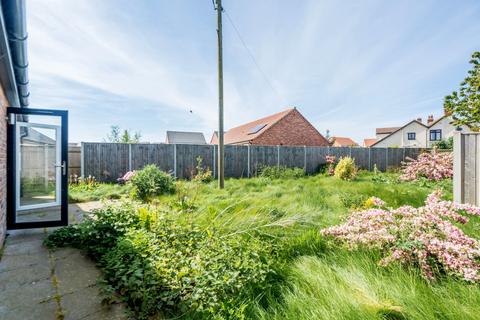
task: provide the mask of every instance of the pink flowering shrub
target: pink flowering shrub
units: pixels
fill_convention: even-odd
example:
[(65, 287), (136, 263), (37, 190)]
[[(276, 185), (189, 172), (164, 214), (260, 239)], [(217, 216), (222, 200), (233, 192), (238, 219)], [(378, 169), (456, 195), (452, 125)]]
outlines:
[(327, 173), (329, 176), (333, 176), (335, 172), (335, 170), (336, 156), (332, 155), (327, 155), (325, 158), (327, 165)]
[(344, 243), (351, 249), (360, 247), (381, 249), (385, 254), (379, 265), (386, 266), (393, 262), (418, 266), (426, 279), (434, 279), (435, 275), (443, 273), (472, 282), (480, 282), (480, 242), (468, 236), (459, 228), (452, 223), (455, 222), (463, 224), (468, 222), (467, 215), (480, 216), (480, 208), (468, 205), (441, 200), (441, 191), (436, 191), (427, 197), (424, 207), (416, 208), (409, 206), (404, 206), (397, 209), (383, 209), (384, 203), (377, 199), (379, 206), (363, 211), (353, 212), (346, 223), (321, 230), (323, 235), (330, 236)]
[(439, 152), (433, 151), (430, 153), (421, 153), (416, 160), (407, 157), (407, 162), (403, 162), (403, 173), (399, 179), (403, 181), (414, 181), (421, 177), (431, 180), (437, 181), (453, 177), (453, 157), (452, 153), (446, 152)]

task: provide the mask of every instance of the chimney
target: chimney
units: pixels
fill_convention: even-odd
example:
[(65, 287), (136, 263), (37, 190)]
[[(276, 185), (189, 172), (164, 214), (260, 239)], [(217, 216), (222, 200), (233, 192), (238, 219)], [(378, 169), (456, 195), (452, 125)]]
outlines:
[(431, 125), (434, 121), (434, 119), (433, 115), (430, 115), (428, 116), (427, 125)]
[(416, 119), (417, 121), (421, 123), (422, 121), (422, 117), (421, 119), (420, 117)]

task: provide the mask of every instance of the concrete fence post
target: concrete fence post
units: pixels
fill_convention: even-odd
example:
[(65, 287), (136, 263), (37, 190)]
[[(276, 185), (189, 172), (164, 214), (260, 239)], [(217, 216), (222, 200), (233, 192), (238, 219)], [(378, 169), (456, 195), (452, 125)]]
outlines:
[(281, 166), (280, 165), (280, 147), (281, 146), (277, 145), (277, 167)]
[(247, 145), (247, 176), (249, 177), (251, 176), (250, 161), (250, 145)]
[(85, 176), (85, 161), (84, 142), (81, 142), (80, 160), (81, 164), (80, 163), (81, 169), (80, 167), (81, 173), (81, 177), (84, 178)]
[(132, 171), (132, 144), (128, 144), (128, 171)]
[(177, 178), (177, 159), (176, 144), (173, 144), (173, 149), (174, 149), (173, 154), (173, 158), (174, 170), (173, 168), (174, 177)]
[(216, 177), (216, 145), (213, 145), (213, 177)]
[(305, 144), (304, 147), (304, 172), (307, 173), (307, 148)]
[(454, 142), (453, 146), (454, 158), (454, 172), (453, 181), (454, 191), (453, 189), (454, 197), (454, 201), (460, 203), (464, 203), (464, 174), (465, 164), (464, 135), (458, 132), (454, 134)]

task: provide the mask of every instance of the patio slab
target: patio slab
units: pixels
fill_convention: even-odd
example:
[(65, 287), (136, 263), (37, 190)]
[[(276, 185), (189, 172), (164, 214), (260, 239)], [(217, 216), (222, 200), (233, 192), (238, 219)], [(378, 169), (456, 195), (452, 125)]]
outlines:
[[(122, 304), (103, 305), (97, 282), (100, 272), (93, 261), (78, 250), (71, 248), (64, 248), (52, 251), (41, 245), (44, 239), (52, 229), (31, 229), (33, 230), (10, 231), (0, 261), (0, 320), (48, 320), (52, 319), (85, 320), (110, 319), (117, 320), (129, 319)], [(101, 207), (101, 202), (70, 205), (69, 214), (72, 222), (80, 221), (85, 213), (91, 209)]]

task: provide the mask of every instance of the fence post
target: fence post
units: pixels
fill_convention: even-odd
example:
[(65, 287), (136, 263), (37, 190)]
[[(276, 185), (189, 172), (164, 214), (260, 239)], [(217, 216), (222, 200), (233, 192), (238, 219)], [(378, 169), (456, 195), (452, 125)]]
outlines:
[(386, 149), (386, 165), (385, 172), (387, 172), (388, 168), (388, 146)]
[(80, 157), (81, 165), (80, 163), (81, 169), (81, 177), (84, 178), (85, 174), (84, 169), (85, 165), (84, 160), (85, 155), (84, 150), (84, 142), (81, 142), (81, 152)]
[(277, 145), (277, 167), (281, 166), (280, 165), (280, 147), (281, 146)]
[(128, 169), (129, 167), (128, 171), (132, 171), (132, 147), (131, 149), (132, 144), (130, 142), (128, 145), (129, 148), (128, 149), (129, 154), (128, 161)]
[(454, 143), (453, 147), (454, 153), (454, 173), (453, 180), (454, 190), (453, 189), (454, 196), (454, 201), (460, 203), (464, 203), (464, 171), (465, 167), (464, 163), (465, 157), (464, 142), (464, 136), (458, 132), (454, 134)]
[(249, 178), (251, 174), (250, 171), (250, 145), (247, 145), (247, 175)]
[(177, 159), (176, 144), (173, 144), (174, 152), (173, 156), (174, 162), (174, 168), (173, 173), (174, 171), (174, 177), (177, 178)]
[(373, 148), (369, 147), (368, 148), (368, 167), (370, 172), (372, 170), (371, 165), (371, 149)]
[(215, 179), (216, 175), (216, 146), (214, 143), (213, 148), (213, 176)]
[(307, 148), (305, 144), (304, 146), (304, 171), (306, 175), (307, 172)]

